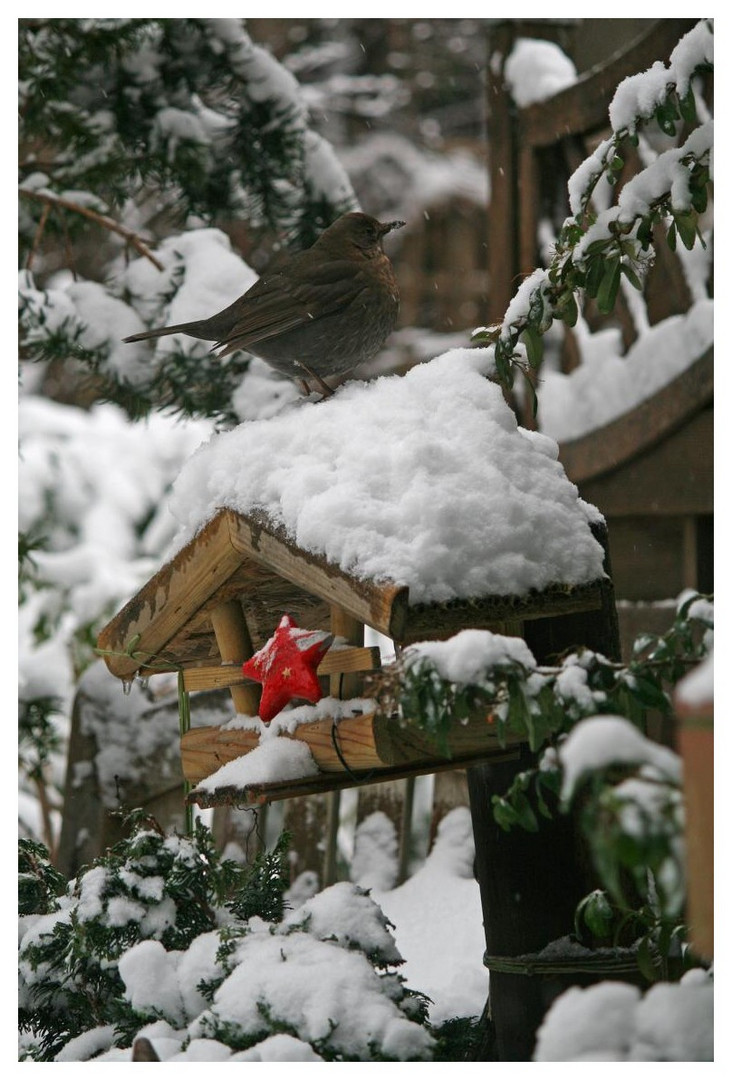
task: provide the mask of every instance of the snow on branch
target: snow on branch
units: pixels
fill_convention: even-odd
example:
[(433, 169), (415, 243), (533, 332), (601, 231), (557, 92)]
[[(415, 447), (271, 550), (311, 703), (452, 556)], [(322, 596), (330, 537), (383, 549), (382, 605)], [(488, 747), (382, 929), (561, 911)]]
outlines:
[[(698, 122), (694, 78), (712, 68), (712, 30), (709, 20), (702, 20), (675, 48), (668, 67), (658, 62), (648, 71), (625, 80), (619, 86), (610, 109), (613, 131), (577, 169), (567, 184), (572, 215), (564, 222), (548, 269), (535, 271), (519, 288), (500, 324), (475, 330), (473, 343), (494, 345), (497, 375), (504, 386), (512, 387), (516, 370), (525, 375), (533, 392), (533, 375), (543, 359), (543, 336), (557, 318), (572, 328), (577, 322), (582, 298), (595, 299), (600, 313), (612, 312), (623, 277), (639, 291), (653, 259), (653, 229), (658, 223), (668, 226), (668, 244), (675, 250), (678, 237), (689, 251), (700, 237), (699, 218), (707, 209), (709, 187), (713, 174), (713, 121)], [(637, 147), (639, 127), (654, 121), (665, 135), (677, 137), (683, 124), (693, 129), (682, 145), (663, 152), (624, 185), (616, 204), (596, 215), (591, 206), (592, 196), (601, 178), (614, 185), (625, 163), (622, 154), (625, 141)]]

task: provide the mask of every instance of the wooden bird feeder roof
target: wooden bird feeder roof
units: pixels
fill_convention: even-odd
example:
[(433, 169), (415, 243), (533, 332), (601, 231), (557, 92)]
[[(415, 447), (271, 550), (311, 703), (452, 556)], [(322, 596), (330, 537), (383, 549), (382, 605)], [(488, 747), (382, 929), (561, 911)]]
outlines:
[(102, 630), (97, 643), (112, 674), (123, 680), (164, 670), (186, 669), (220, 662), (220, 654), (210, 618), (214, 609), (233, 598), (240, 600), (254, 649), (260, 649), (273, 633), (282, 614), (287, 611), (299, 626), (313, 629), (327, 627), (331, 608), (336, 606), (352, 617), (402, 645), (425, 639), (446, 638), (467, 627), (497, 628), (506, 623), (594, 609), (600, 607), (600, 583), (556, 586), (518, 596), (490, 596), (438, 603), (409, 604), (409, 588), (398, 583), (365, 581), (352, 576), (319, 555), (300, 549), (281, 529), (262, 517), (221, 509), (189, 543), (164, 565)]

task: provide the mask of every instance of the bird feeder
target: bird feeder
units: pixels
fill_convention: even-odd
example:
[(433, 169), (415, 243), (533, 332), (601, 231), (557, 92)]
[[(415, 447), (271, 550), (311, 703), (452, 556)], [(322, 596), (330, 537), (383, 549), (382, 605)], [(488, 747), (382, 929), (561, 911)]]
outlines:
[(204, 808), (219, 805), (257, 806), (278, 799), (335, 790), (518, 756), (514, 743), (502, 744), (484, 715), (458, 725), (442, 748), (408, 717), (385, 716), (358, 695), (363, 676), (380, 668), (380, 649), (363, 645), (365, 625), (392, 640), (397, 649), (424, 639), (445, 639), (465, 628), (487, 629), (497, 633), (522, 636), (525, 622), (600, 610), (604, 605), (604, 581), (572, 585), (559, 584), (523, 595), (488, 595), (445, 603), (411, 603), (407, 586), (355, 578), (317, 554), (300, 549), (284, 531), (265, 517), (222, 509), (140, 590), (100, 633), (98, 645), (111, 673), (124, 682), (162, 671), (177, 671), (184, 696), (207, 690), (229, 688), (235, 714), (257, 715), (260, 686), (245, 677), (241, 665), (268, 642), (285, 611), (300, 628), (327, 630), (336, 638), (318, 667), (318, 676), (329, 682), (330, 696), (344, 700), (338, 716), (324, 716), (299, 725), (283, 736), (306, 742), (318, 771), (305, 776), (247, 782), (244, 786), (201, 784), (227, 763), (249, 753), (259, 745), (259, 733), (245, 726), (191, 727), (181, 737), (182, 770), (190, 789), (187, 800)]

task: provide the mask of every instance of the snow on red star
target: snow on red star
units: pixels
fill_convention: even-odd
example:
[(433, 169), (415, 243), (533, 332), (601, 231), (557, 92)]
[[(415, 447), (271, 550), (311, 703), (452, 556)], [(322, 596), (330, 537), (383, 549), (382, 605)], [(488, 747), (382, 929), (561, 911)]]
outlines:
[(321, 699), (322, 693), (316, 672), (319, 664), (333, 641), (333, 635), (324, 631), (302, 629), (298, 627), (290, 616), (284, 614), (273, 636), (264, 647), (243, 664), (242, 671), (245, 676), (262, 683), (263, 688), (259, 710), (260, 719), (268, 724), (293, 698), (301, 698), (313, 704)]

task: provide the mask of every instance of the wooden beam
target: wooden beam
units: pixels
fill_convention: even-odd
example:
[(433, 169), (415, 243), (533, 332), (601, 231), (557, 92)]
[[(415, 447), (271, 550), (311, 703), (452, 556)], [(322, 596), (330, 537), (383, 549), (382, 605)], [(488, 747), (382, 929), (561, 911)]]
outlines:
[(420, 604), (410, 607), (405, 636), (400, 644), (407, 644), (427, 639), (445, 640), (466, 627), (489, 630), (502, 634), (505, 622), (518, 622), (598, 609), (602, 602), (601, 581), (582, 585), (552, 585), (541, 591), (532, 591), (523, 595), (493, 596), (473, 600), (453, 601), (443, 604)]
[[(319, 769), (323, 772), (360, 774), (373, 769), (396, 766), (421, 767), (444, 761), (490, 756), (505, 749), (498, 741), (497, 728), (489, 715), (477, 714), (463, 724), (457, 724), (449, 731), (445, 747), (438, 746), (434, 738), (412, 723), (390, 718), (372, 712), (335, 721), (330, 717), (298, 725), (292, 734), (283, 736), (297, 739), (307, 744)], [(181, 763), (186, 780), (194, 784), (211, 775), (226, 763), (244, 755), (259, 746), (259, 731), (227, 727), (195, 727), (183, 735), (181, 742)], [(514, 746), (522, 740), (509, 735), (505, 744)]]
[[(211, 619), (222, 661), (239, 672), (243, 663), (252, 656), (254, 651), (245, 618), (239, 600), (229, 600), (218, 606), (211, 614)], [(237, 713), (253, 716), (258, 714), (260, 695), (259, 685), (247, 680), (243, 684), (230, 684), (230, 692)]]
[[(217, 771), (222, 765), (247, 753), (259, 745), (260, 738), (257, 730), (222, 727), (191, 728), (181, 739), (181, 761), (185, 779), (194, 784)], [(335, 736), (341, 754), (354, 770), (369, 769), (383, 764), (377, 753), (373, 731), (374, 713), (344, 718), (337, 723)], [(345, 770), (334, 744), (333, 720), (328, 718), (299, 725), (291, 736), (307, 743), (319, 769), (325, 772)]]
[[(363, 647), (364, 637), (364, 624), (337, 605), (331, 605), (330, 612), (330, 629), (334, 636), (343, 639), (352, 647)], [(363, 680), (357, 677), (357, 669), (351, 669), (352, 673), (350, 678), (344, 678), (343, 669), (333, 668), (330, 674), (330, 696), (346, 699), (360, 695), (363, 688)]]
[(680, 38), (696, 24), (697, 19), (659, 19), (654, 25), (640, 35), (629, 47), (625, 46), (604, 62), (592, 68), (566, 89), (549, 98), (519, 110), (519, 145), (546, 146), (570, 135), (594, 131), (608, 125), (608, 109), (619, 83), (627, 77), (649, 69), (656, 60), (666, 61)]
[(514, 761), (519, 758), (519, 747), (510, 746), (503, 750), (486, 751), (485, 757), (475, 756), (470, 759), (454, 759), (450, 761), (437, 761), (418, 766), (381, 768), (359, 775), (351, 773), (323, 774), (290, 781), (251, 784), (242, 789), (233, 787), (221, 788), (213, 792), (194, 790), (187, 796), (187, 802), (203, 809), (224, 805), (243, 806), (263, 806), (275, 801), (396, 780), (472, 765), (489, 759), (492, 763)]
[[(373, 671), (380, 667), (380, 651), (378, 646), (356, 648), (352, 647), (332, 648), (326, 654), (317, 669), (319, 676), (328, 676), (346, 673)], [(233, 665), (202, 665), (183, 669), (183, 678), (185, 690), (192, 692), (214, 689), (221, 689), (252, 682), (241, 673), (241, 668)]]
[(516, 212), (516, 126), (513, 119), (514, 106), (505, 88), (504, 77), (505, 60), (512, 50), (515, 39), (515, 29), (509, 24), (493, 27), (488, 38), (488, 61), (486, 75), (486, 119), (491, 196), (488, 211), (487, 245), (488, 249), (488, 322), (500, 322), (519, 283), (517, 259)]
[(323, 557), (300, 549), (287, 535), (283, 529), (253, 515), (246, 516), (223, 510), (228, 526), (231, 545), (242, 555), (265, 564), (283, 578), (335, 605), (352, 617), (393, 639), (401, 639), (406, 621), (408, 605), (408, 587), (389, 583), (380, 585), (350, 577)]
[[(575, 483), (582, 484), (616, 470), (655, 446), (685, 424), (712, 402), (714, 390), (714, 363), (713, 348), (709, 348), (704, 354), (673, 380), (651, 397), (620, 417), (582, 437), (561, 443), (559, 449), (559, 457), (569, 478)], [(608, 509), (602, 504), (603, 513)]]
[(98, 646), (111, 673), (122, 680), (132, 678), (139, 669), (147, 666), (154, 672), (158, 660), (169, 660), (175, 667), (176, 657), (166, 656), (165, 649), (170, 640), (182, 625), (192, 619), (195, 614), (237, 569), (241, 562), (241, 556), (230, 544), (228, 522), (219, 515), (205, 526), (194, 541), (196, 556), (191, 556), (191, 545), (160, 569), (102, 630), (98, 639)]

